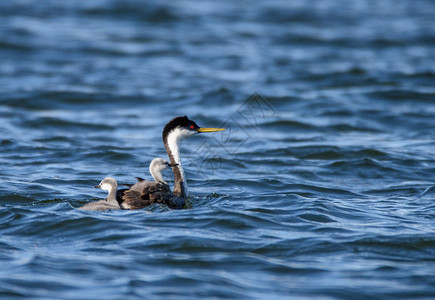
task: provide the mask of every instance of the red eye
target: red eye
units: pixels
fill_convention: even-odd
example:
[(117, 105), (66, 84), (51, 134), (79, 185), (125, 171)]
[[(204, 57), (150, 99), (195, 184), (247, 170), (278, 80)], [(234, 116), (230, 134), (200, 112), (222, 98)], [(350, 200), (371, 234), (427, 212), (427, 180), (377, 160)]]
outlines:
[(194, 129), (194, 125), (190, 125), (190, 129)]

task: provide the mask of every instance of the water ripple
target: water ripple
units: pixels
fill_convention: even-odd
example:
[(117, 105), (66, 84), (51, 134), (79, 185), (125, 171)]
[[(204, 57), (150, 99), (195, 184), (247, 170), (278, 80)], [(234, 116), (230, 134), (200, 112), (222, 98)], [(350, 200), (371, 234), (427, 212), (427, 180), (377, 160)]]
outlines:
[[(41, 1), (0, 1), (0, 57), (5, 58), (0, 65), (0, 237), (0, 299), (37, 298), (82, 299), (199, 299), (203, 298), (254, 299), (324, 299), (383, 298), (399, 299), (434, 298), (434, 191), (435, 187), (434, 132), (434, 5), (430, 0), (404, 1), (257, 1), (255, 6), (235, 1), (197, 3), (189, 0), (173, 2), (127, 0)], [(106, 197), (104, 191), (92, 188), (105, 176), (115, 176), (119, 183), (133, 182), (136, 175), (149, 178), (147, 167), (153, 157), (167, 157), (161, 138), (161, 129), (173, 116), (186, 114), (203, 127), (227, 127), (225, 132), (195, 136), (182, 144), (181, 155), (191, 195), (184, 210), (173, 210), (158, 204), (136, 211), (81, 211), (78, 206)], [(174, 178), (169, 170), (164, 176), (172, 187)]]

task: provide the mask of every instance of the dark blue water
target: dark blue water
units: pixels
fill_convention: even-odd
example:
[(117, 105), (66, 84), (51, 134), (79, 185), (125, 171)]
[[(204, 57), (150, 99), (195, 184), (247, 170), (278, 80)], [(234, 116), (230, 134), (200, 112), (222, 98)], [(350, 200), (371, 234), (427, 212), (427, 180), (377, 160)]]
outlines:
[[(363, 1), (140, 1), (136, 0), (30, 1), (0, 1), (0, 299), (196, 299), (200, 298), (283, 299), (434, 299), (435, 293), (435, 3), (429, 0)], [(107, 175), (129, 184), (137, 176), (149, 178), (147, 167), (153, 157), (167, 157), (161, 139), (162, 127), (173, 117), (185, 114), (204, 127), (227, 127), (225, 132), (195, 136), (183, 142), (182, 157), (191, 196), (186, 210), (173, 210), (157, 205), (138, 211), (93, 212), (76, 210), (81, 205), (105, 197), (105, 193), (92, 187)], [(164, 174), (173, 183), (171, 171)]]

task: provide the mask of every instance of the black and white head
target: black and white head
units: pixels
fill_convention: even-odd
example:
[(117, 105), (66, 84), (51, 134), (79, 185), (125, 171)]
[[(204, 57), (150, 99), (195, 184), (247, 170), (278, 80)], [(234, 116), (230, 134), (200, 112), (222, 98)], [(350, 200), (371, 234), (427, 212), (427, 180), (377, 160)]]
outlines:
[(161, 173), (164, 170), (169, 167), (175, 166), (177, 164), (172, 164), (166, 160), (162, 158), (154, 158), (151, 162), (149, 168), (151, 174), (155, 173), (153, 172), (157, 172)]
[(191, 120), (186, 116), (179, 116), (181, 117), (176, 117), (167, 123), (163, 131), (162, 137), (164, 141), (168, 141), (168, 143), (175, 142), (178, 144), (178, 142), (184, 139), (197, 134), (200, 133), (210, 132), (214, 132), (224, 130), (223, 128), (207, 128), (199, 127), (195, 121)]
[(117, 184), (116, 179), (115, 179), (111, 177), (106, 177), (99, 183), (101, 184), (96, 185), (95, 188), (100, 188), (104, 190), (109, 191), (110, 189), (117, 188)]

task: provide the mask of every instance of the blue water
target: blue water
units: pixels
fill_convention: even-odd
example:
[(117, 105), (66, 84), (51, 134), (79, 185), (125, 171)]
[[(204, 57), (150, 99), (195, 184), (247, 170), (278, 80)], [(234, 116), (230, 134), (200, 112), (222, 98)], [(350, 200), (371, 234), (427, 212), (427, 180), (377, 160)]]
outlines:
[[(127, 0), (25, 1), (0, 1), (0, 299), (360, 299), (435, 299), (435, 3), (429, 0), (363, 1), (151, 1)], [(133, 183), (136, 176), (150, 178), (147, 167), (153, 157), (167, 157), (160, 137), (164, 125), (175, 116), (187, 115), (203, 127), (227, 127), (225, 132), (199, 135), (182, 142), (182, 159), (191, 193), (186, 210), (172, 210), (159, 204), (137, 211), (82, 211), (75, 208), (104, 197), (106, 192), (93, 188), (103, 177), (112, 176), (122, 183)], [(164, 174), (173, 185), (171, 171)]]

